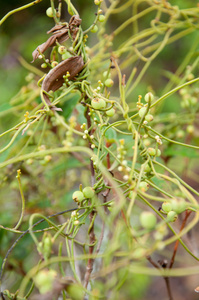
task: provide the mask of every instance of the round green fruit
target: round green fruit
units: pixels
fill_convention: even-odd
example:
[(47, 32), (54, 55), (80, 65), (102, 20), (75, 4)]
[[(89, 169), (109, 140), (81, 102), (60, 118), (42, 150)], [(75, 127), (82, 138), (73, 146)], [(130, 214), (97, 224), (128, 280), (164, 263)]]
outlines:
[(142, 118), (146, 113), (147, 109), (146, 107), (142, 107), (139, 111), (140, 112), (138, 112), (140, 117)]
[(140, 218), (140, 222), (142, 226), (146, 229), (153, 229), (155, 226), (157, 222), (156, 216), (151, 212), (145, 211), (141, 213)]
[(72, 196), (73, 200), (76, 202), (80, 202), (85, 199), (84, 194), (80, 191), (75, 191)]
[(104, 109), (106, 107), (106, 103), (103, 99), (99, 98), (94, 98), (93, 100), (92, 98), (91, 105), (94, 109)]
[(66, 47), (64, 46), (60, 46), (58, 49), (59, 54), (61, 54), (61, 55), (66, 53)]
[(83, 190), (83, 194), (85, 198), (92, 198), (94, 196), (95, 192), (92, 187), (88, 186), (89, 187), (85, 187)]
[[(51, 18), (53, 18), (53, 10), (52, 7), (49, 7), (46, 11), (46, 15)], [(55, 11), (54, 11), (55, 14), (57, 12)]]
[(151, 172), (151, 168), (149, 164), (146, 164), (144, 168), (144, 172), (148, 173)]
[(107, 112), (106, 110), (106, 115), (110, 117), (111, 117), (115, 114), (115, 110), (116, 109), (113, 108), (109, 109)]
[(147, 149), (148, 154), (151, 156), (155, 156), (156, 154), (156, 149), (155, 148), (151, 148), (151, 147)]
[(167, 216), (167, 220), (170, 222), (174, 222), (177, 218), (177, 216), (176, 212), (171, 210), (172, 211), (168, 212)]
[(145, 96), (144, 98), (147, 103), (150, 101), (153, 101), (154, 97), (152, 93), (150, 92), (148, 92)]
[(98, 26), (96, 25), (94, 25), (91, 30), (92, 33), (96, 33), (98, 30)]
[(146, 192), (148, 190), (149, 186), (150, 185), (146, 182), (142, 181), (139, 183), (138, 190), (139, 188), (142, 192)]
[(157, 149), (156, 154), (156, 155), (158, 158), (161, 154), (161, 150), (159, 149)]
[(105, 84), (106, 87), (112, 87), (114, 83), (115, 82), (111, 79), (109, 78), (107, 79), (106, 79), (104, 84)]
[(105, 16), (103, 15), (99, 15), (98, 20), (100, 22), (104, 22), (105, 18)]
[(145, 119), (148, 123), (149, 122), (153, 121), (153, 115), (149, 114), (148, 113), (145, 117)]
[(170, 202), (164, 202), (162, 205), (162, 209), (166, 212), (168, 213), (169, 212), (172, 210), (172, 206)]
[(36, 287), (40, 290), (38, 291), (42, 294), (48, 293), (46, 292), (51, 292), (53, 288), (53, 284), (57, 275), (57, 272), (53, 270), (42, 270), (38, 272), (34, 278), (34, 280)]
[(178, 200), (174, 199), (172, 202), (172, 210), (176, 212), (178, 214), (179, 214), (186, 210), (187, 206), (187, 203), (183, 200)]
[(58, 62), (56, 61), (52, 61), (51, 64), (52, 68), (53, 68), (58, 65)]

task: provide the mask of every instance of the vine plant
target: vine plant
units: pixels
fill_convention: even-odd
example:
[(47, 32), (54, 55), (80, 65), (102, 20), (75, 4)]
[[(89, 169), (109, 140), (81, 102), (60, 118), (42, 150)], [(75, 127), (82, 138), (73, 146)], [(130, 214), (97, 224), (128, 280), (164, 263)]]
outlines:
[[(199, 218), (198, 191), (186, 182), (190, 153), (197, 156), (198, 151), (196, 129), (197, 125), (199, 91), (196, 85), (199, 80), (195, 75), (198, 63), (196, 52), (199, 40), (197, 36), (190, 43), (190, 49), (177, 70), (169, 76), (161, 95), (151, 86), (144, 93), (141, 84), (147, 73), (151, 72), (156, 59), (166, 47), (197, 31), (198, 27), (199, 7), (181, 9), (165, 0), (129, 0), (122, 4), (117, 0), (111, 1), (95, 0), (96, 16), (88, 30), (81, 27), (81, 17), (70, 0), (65, 0), (70, 18), (66, 21), (61, 18), (62, 2), (51, 0), (46, 15), (54, 19), (56, 25), (48, 32), (51, 36), (34, 50), (32, 65), (20, 58), (20, 62), (31, 72), (27, 77), (27, 83), (10, 102), (11, 108), (1, 112), (1, 118), (14, 116), (15, 123), (1, 133), (1, 153), (3, 158), (0, 163), (2, 189), (10, 187), (7, 198), (13, 203), (21, 197), (21, 213), (19, 219), (15, 219), (19, 209), (11, 210), (12, 220), (1, 225), (1, 230), (12, 245), (4, 256), (1, 269), (1, 299), (129, 299), (132, 295), (127, 287), (140, 274), (151, 276), (162, 276), (169, 299), (173, 299), (171, 276), (185, 276), (199, 273), (197, 252), (187, 234), (195, 228)], [(12, 284), (13, 278), (9, 270), (9, 260), (16, 249), (23, 249), (23, 240), (31, 235), (31, 251), (27, 254), (28, 264), (22, 263), (20, 275), (18, 262), (13, 268), (16, 272), (17, 286)], [(162, 106), (169, 98), (180, 99), (180, 114), (162, 111)], [(39, 5), (41, 0), (37, 0), (10, 12), (0, 22), (1, 26), (10, 15), (34, 5)], [(113, 15), (121, 19), (121, 24), (109, 32), (109, 20)], [(94, 46), (89, 48), (88, 37), (95, 34), (98, 39)], [(172, 167), (175, 154), (183, 169)], [(49, 202), (45, 210), (37, 204), (47, 198)], [(187, 148), (187, 157), (183, 159), (177, 155)], [(174, 268), (180, 244), (182, 248), (177, 261), (179, 266)], [(40, 59), (42, 71), (34, 67)], [(145, 27), (144, 20), (149, 17), (151, 23)], [(123, 15), (128, 15), (130, 10), (133, 14), (123, 21)], [(189, 266), (183, 258), (186, 254), (189, 258)], [(192, 169), (191, 177), (198, 178)], [(142, 66), (134, 66), (138, 60)], [(46, 226), (38, 227), (42, 222)]]

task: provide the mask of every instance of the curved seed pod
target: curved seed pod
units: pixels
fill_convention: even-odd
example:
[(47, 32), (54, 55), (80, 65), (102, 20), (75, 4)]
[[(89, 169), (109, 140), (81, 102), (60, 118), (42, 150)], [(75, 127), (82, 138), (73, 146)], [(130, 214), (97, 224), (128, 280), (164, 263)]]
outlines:
[[(49, 90), (55, 91), (59, 89), (63, 84), (64, 80), (63, 76), (69, 71), (70, 75), (67, 79), (71, 80), (82, 70), (84, 66), (84, 62), (82, 57), (80, 56), (73, 56), (63, 61), (57, 65), (57, 66), (50, 70), (51, 71), (47, 74), (42, 83), (42, 89), (47, 92), (51, 91)], [(43, 94), (45, 101), (49, 104), (51, 103), (48, 97), (44, 92)]]
[(40, 53), (44, 53), (49, 47), (52, 47), (56, 45), (56, 41), (60, 42), (58, 43), (63, 43), (65, 41), (69, 38), (68, 33), (68, 28), (62, 26), (63, 28), (59, 30), (55, 31), (51, 37), (44, 43), (40, 45), (34, 50), (32, 54), (33, 58), (33, 62), (37, 59), (40, 54)]
[(75, 39), (77, 33), (82, 20), (80, 19), (78, 15), (73, 15), (70, 20), (68, 26), (66, 25), (68, 24), (58, 25), (58, 24), (53, 27), (52, 29), (47, 32), (48, 34), (51, 33), (53, 34), (46, 42), (40, 45), (34, 50), (32, 54), (33, 58), (33, 62), (37, 59), (40, 54), (40, 53), (44, 53), (49, 47), (52, 47), (56, 45), (56, 41), (60, 43), (60, 44), (69, 39), (68, 30), (70, 30), (71, 34), (73, 39)]

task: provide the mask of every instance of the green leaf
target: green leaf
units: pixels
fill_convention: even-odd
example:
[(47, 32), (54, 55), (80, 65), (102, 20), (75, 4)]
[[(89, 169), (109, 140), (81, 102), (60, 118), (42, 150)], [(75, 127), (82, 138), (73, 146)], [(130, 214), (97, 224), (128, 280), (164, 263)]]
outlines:
[(174, 157), (175, 156), (179, 156), (191, 158), (198, 158), (198, 151), (190, 148), (181, 147), (181, 148), (174, 147), (171, 147), (167, 148), (164, 152), (165, 155)]

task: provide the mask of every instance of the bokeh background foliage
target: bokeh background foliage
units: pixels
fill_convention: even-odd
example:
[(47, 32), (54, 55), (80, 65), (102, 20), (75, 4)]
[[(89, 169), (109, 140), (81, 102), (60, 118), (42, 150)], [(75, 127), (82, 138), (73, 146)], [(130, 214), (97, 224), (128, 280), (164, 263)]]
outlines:
[[(63, 111), (58, 113), (45, 115), (16, 136), (17, 131), (27, 111), (34, 114), (41, 102), (40, 91), (37, 82), (45, 70), (41, 69), (41, 61), (37, 60), (31, 64), (33, 50), (47, 39), (47, 31), (54, 26), (54, 19), (46, 17), (46, 10), (52, 2), (44, 0), (36, 5), (12, 14), (1, 26), (0, 71), (0, 130), (1, 136), (0, 175), (1, 195), (0, 228), (1, 262), (5, 264), (3, 272), (2, 290), (10, 290), (1, 297), (14, 299), (16, 291), (22, 287), (28, 272), (41, 260), (48, 261), (52, 258), (63, 257), (62, 268), (58, 263), (47, 266), (47, 270), (55, 269), (59, 278), (74, 277), (76, 281), (66, 287), (64, 281), (61, 299), (161, 299), (197, 299), (198, 295), (193, 291), (198, 285), (198, 273), (194, 268), (198, 262), (197, 220), (198, 210), (198, 183), (199, 179), (198, 160), (198, 102), (199, 92), (198, 83), (189, 84), (173, 93), (149, 110), (155, 119), (149, 124), (154, 131), (148, 137), (142, 126), (140, 134), (143, 147), (158, 147), (161, 151), (161, 157), (152, 157), (151, 165), (156, 168), (142, 174), (143, 156), (140, 147), (134, 170), (137, 177), (127, 178), (129, 169), (120, 168), (123, 162), (127, 162), (127, 167), (131, 169), (135, 143), (128, 126), (127, 118), (115, 103), (116, 114), (107, 120), (103, 112), (91, 116), (96, 148), (94, 152), (103, 166), (96, 170), (96, 182), (102, 181), (95, 189), (96, 195), (93, 201), (84, 203), (85, 208), (80, 208), (80, 226), (75, 227), (75, 247), (72, 238), (63, 246), (65, 242), (61, 234), (53, 241), (48, 259), (39, 254), (30, 233), (25, 234), (12, 250), (5, 263), (5, 256), (8, 250), (22, 233), (30, 227), (29, 220), (34, 213), (49, 216), (70, 209), (76, 209), (77, 205), (72, 199), (73, 192), (79, 189), (79, 185), (92, 186), (89, 156), (82, 152), (68, 151), (60, 153), (53, 153), (53, 149), (65, 146), (89, 147), (88, 139), (83, 139), (83, 124), (88, 122), (85, 105), (80, 104), (81, 90), (73, 92), (62, 98), (59, 104)], [(105, 98), (120, 102), (121, 98), (121, 83), (118, 79), (118, 65), (122, 74), (126, 75), (127, 90), (125, 100), (128, 105), (128, 115), (133, 119), (137, 131), (141, 118), (133, 116), (138, 112), (137, 102), (140, 94), (144, 106), (144, 97), (148, 91), (155, 95), (154, 102), (174, 88), (197, 78), (198, 74), (198, 21), (199, 11), (198, 2), (193, 0), (155, 1), (121, 1), (102, 1), (101, 8), (106, 20), (102, 23), (96, 22), (99, 28), (97, 33), (88, 32), (85, 48), (90, 61), (88, 79), (93, 89), (97, 89), (100, 79), (104, 84), (103, 71), (110, 71), (114, 84), (111, 88), (107, 87), (102, 94)], [(87, 294), (83, 286), (83, 282), (87, 260), (85, 258), (73, 264), (73, 257), (90, 253), (89, 240), (90, 217), (93, 212), (98, 211), (95, 221), (95, 235), (98, 242), (102, 236), (99, 253), (102, 257), (95, 260), (93, 272)], [(174, 236), (171, 230), (159, 224), (168, 224), (158, 213), (167, 218), (166, 213), (161, 208), (164, 198), (186, 203), (186, 207), (178, 212), (178, 218), (170, 225), (178, 233), (183, 223), (190, 224), (190, 229), (183, 236), (182, 240), (189, 250), (172, 242), (164, 243)], [(84, 31), (95, 22), (98, 6), (91, 0), (79, 1), (72, 1), (82, 20), (81, 25)], [(159, 225), (149, 230), (143, 227), (139, 217), (142, 211), (155, 211)], [(168, 280), (160, 276), (165, 262), (170, 262), (176, 246), (175, 266), (181, 270), (174, 269), (168, 288)], [(148, 180), (149, 190), (142, 189), (136, 196), (129, 221), (126, 217), (131, 201), (130, 191), (137, 192), (138, 185), (132, 186), (140, 180), (144, 181)], [(1, 6), (0, 19), (9, 11), (26, 4), (27, 1), (5, 1)], [(105, 125), (125, 120), (124, 124), (116, 130), (113, 126), (103, 135), (94, 122), (94, 117)], [(49, 229), (49, 236), (42, 231), (53, 224), (43, 222), (35, 228), (40, 231), (36, 235), (39, 241), (55, 235), (55, 230)], [(160, 44), (171, 27), (170, 42), (166, 41), (160, 52), (152, 59), (147, 69), (148, 58), (157, 50), (156, 43)], [(19, 219), (21, 208), (21, 199), (20, 186), (25, 200), (25, 209), (23, 219), (17, 233), (12, 231)], [(74, 222), (70, 212), (51, 219), (58, 225), (70, 222)], [(62, 1), (61, 21), (68, 22), (71, 16), (68, 12), (68, 1)], [(44, 299), (40, 287), (35, 280), (35, 286), (29, 298)], [(137, 20), (131, 22), (120, 31), (119, 27), (137, 14), (144, 12), (150, 8), (154, 8)], [(118, 195), (112, 180), (116, 183), (124, 194), (125, 202), (117, 203)], [(142, 39), (138, 38), (150, 28), (158, 31)], [(157, 133), (163, 136), (163, 144), (158, 144), (154, 137)], [(176, 15), (176, 21), (166, 28), (171, 19), (172, 13)], [(30, 158), (17, 161), (17, 157), (29, 154)], [(111, 64), (117, 68), (110, 69), (110, 61), (111, 55), (116, 62)], [(108, 185), (112, 188), (110, 195), (104, 196)], [(128, 86), (128, 80), (132, 73), (135, 69), (135, 74)], [(184, 182), (168, 180), (177, 176)], [(16, 178), (18, 168), (21, 170), (20, 181)], [(107, 170), (111, 170), (114, 180), (107, 175)], [(62, 95), (63, 91), (57, 91), (54, 98)], [(42, 155), (35, 158), (31, 154), (38, 152)], [(26, 293), (33, 283), (27, 282)], [(169, 169), (163, 170), (155, 161)], [(151, 207), (142, 199), (144, 198), (151, 202)], [(72, 257), (70, 264), (63, 259)], [(121, 154), (121, 145), (125, 149), (125, 153)], [(137, 41), (131, 41), (134, 36), (138, 36)], [(14, 163), (8, 163), (11, 158), (15, 159)], [(71, 47), (70, 43), (66, 42), (66, 48)], [(120, 211), (113, 208), (121, 205)], [(186, 147), (178, 143), (195, 146)], [(176, 175), (169, 173), (170, 168)], [(108, 202), (103, 208), (103, 201)], [(50, 55), (49, 48), (46, 57)], [(79, 136), (75, 130), (81, 132)]]

